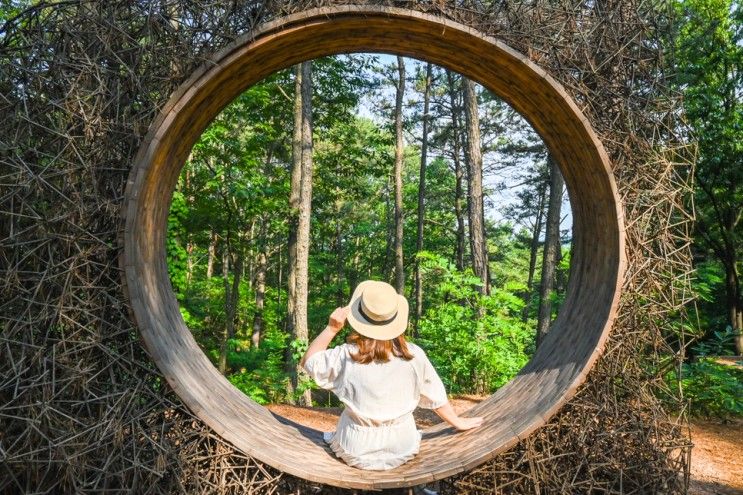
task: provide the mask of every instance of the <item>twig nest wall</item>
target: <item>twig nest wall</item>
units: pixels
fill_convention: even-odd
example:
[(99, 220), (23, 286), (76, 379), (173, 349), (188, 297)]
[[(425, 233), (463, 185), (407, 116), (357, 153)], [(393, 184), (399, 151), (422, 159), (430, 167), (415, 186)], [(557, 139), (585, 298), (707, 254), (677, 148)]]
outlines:
[[(173, 96), (152, 125), (136, 159), (125, 193), (122, 265), (127, 292), (142, 338), (153, 360), (188, 407), (222, 437), (256, 459), (304, 479), (345, 487), (368, 489), (408, 486), (438, 479), (472, 468), (515, 444), (542, 425), (574, 394), (602, 349), (616, 313), (624, 265), (624, 238), (620, 204), (606, 153), (581, 111), (560, 85), (526, 57), (498, 41), (459, 24), (411, 10), (368, 6), (340, 6), (307, 11), (274, 21), (223, 50), (195, 73)], [(485, 424), (479, 429), (457, 434), (442, 424), (425, 430), (420, 455), (407, 464), (386, 472), (364, 472), (341, 463), (324, 446), (320, 432), (275, 416), (231, 385), (208, 360), (184, 323), (167, 274), (165, 236), (169, 206), (179, 173), (194, 143), (212, 119), (245, 89), (276, 71), (305, 60), (345, 52), (384, 52), (416, 57), (456, 70), (491, 90), (520, 112), (543, 138), (564, 175), (572, 203), (574, 222), (574, 249), (566, 300), (546, 339), (524, 370), (492, 396), (472, 409), (471, 414), (485, 416)]]

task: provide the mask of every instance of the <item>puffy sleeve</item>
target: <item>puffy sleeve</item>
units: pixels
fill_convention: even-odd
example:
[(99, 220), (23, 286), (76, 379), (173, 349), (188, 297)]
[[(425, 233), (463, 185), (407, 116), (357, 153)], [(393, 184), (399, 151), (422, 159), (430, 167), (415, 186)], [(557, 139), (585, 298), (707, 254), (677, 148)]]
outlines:
[(347, 354), (347, 344), (342, 344), (330, 349), (318, 352), (309, 357), (305, 362), (303, 367), (320, 388), (333, 390), (339, 384), (339, 380)]
[(418, 405), (419, 407), (429, 409), (436, 409), (444, 405), (448, 402), (448, 397), (443, 383), (424, 351), (420, 347), (416, 346), (416, 354), (415, 358), (421, 361), (418, 363), (420, 387), (420, 399)]

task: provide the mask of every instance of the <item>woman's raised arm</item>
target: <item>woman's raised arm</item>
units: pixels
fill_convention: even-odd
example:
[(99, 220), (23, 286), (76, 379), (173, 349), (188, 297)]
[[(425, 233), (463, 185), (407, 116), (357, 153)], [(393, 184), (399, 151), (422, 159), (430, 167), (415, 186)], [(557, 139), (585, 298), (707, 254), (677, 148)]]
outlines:
[(325, 350), (337, 333), (341, 330), (345, 323), (349, 311), (349, 307), (340, 307), (335, 309), (331, 315), (330, 315), (328, 324), (324, 330), (312, 341), (304, 355), (300, 361), (300, 366), (303, 367), (306, 360), (314, 354)]

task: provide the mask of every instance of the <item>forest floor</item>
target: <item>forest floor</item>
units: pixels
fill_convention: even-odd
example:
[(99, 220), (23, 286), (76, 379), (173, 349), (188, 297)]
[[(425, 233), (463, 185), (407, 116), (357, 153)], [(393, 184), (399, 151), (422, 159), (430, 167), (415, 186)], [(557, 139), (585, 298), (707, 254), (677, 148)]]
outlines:
[[(691, 427), (694, 446), (692, 453), (691, 478), (689, 495), (743, 495), (743, 418), (727, 423), (711, 420), (693, 419)], [(330, 431), (334, 429), (342, 409), (338, 407), (316, 408), (303, 407), (280, 404), (266, 406), (275, 413), (307, 426), (323, 431)], [(464, 395), (454, 397), (451, 401), (456, 411), (460, 414), (482, 400), (482, 397)], [(418, 408), (414, 414), (418, 426), (424, 428), (441, 421), (433, 411)]]

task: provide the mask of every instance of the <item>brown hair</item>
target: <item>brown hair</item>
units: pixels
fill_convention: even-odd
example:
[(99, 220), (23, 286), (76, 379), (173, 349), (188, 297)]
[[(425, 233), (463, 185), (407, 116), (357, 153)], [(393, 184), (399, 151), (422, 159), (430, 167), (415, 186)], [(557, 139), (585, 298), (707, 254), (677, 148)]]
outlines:
[(351, 358), (356, 362), (363, 364), (367, 364), (373, 361), (389, 362), (391, 354), (406, 360), (414, 359), (414, 355), (409, 351), (404, 335), (400, 335), (390, 340), (379, 340), (367, 337), (360, 334), (352, 330), (347, 339), (347, 343), (356, 344), (359, 350), (358, 353), (351, 353)]

